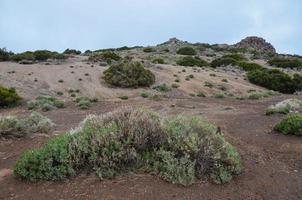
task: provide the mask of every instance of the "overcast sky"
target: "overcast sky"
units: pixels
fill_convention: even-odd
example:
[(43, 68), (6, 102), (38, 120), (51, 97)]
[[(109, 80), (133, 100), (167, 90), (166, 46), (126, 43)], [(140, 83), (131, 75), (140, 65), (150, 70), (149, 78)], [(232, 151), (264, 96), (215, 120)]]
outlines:
[(256, 35), (264, 38), (273, 44), (279, 53), (302, 54), (302, 0), (187, 0), (0, 0), (0, 46), (16, 52), (28, 50), (45, 49), (61, 51), (67, 48), (73, 48), (83, 50), (89, 49), (93, 50), (102, 48), (141, 45), (152, 45), (161, 43), (173, 37), (192, 42), (221, 43), (232, 44), (247, 36)]

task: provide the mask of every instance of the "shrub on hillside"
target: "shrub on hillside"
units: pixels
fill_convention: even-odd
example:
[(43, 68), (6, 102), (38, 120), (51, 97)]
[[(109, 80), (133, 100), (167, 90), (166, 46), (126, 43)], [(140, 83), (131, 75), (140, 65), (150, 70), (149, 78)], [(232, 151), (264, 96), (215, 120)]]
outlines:
[(152, 60), (152, 63), (157, 64), (165, 64), (165, 63), (164, 59), (160, 58), (156, 58)]
[(68, 49), (70, 48), (66, 49), (63, 53), (63, 54), (67, 54), (80, 55), (81, 53), (81, 51), (74, 49)]
[(190, 47), (183, 47), (177, 50), (177, 54), (184, 55), (196, 55), (197, 54), (194, 48)]
[(218, 58), (212, 61), (211, 66), (211, 67), (215, 68), (217, 67), (221, 67), (231, 65), (236, 65), (240, 62), (246, 61), (247, 60), (243, 55), (239, 54), (228, 54), (226, 55), (225, 55), (220, 58)]
[(274, 58), (268, 61), (268, 62), (271, 66), (275, 66), (281, 68), (292, 68), (290, 69), (297, 68), (302, 68), (302, 61), (297, 59), (292, 59), (278, 58)]
[(29, 51), (23, 52), (24, 53), (15, 54), (10, 57), (10, 60), (17, 62), (24, 61), (24, 60), (29, 61), (45, 61), (49, 59), (66, 59), (66, 56), (62, 55), (64, 54), (59, 54), (59, 53), (46, 50), (38, 50), (33, 52)]
[(51, 58), (52, 58), (53, 52), (51, 52), (47, 50), (38, 50), (34, 52), (33, 51), (33, 56), (35, 60), (40, 61), (45, 61)]
[(103, 62), (105, 61), (106, 62), (109, 64), (113, 61), (117, 61), (121, 60), (121, 57), (114, 52), (112, 51), (105, 51), (98, 53), (94, 53), (91, 55), (90, 55), (88, 59), (91, 61), (96, 62), (100, 61)]
[(34, 57), (33, 52), (29, 51), (28, 51), (21, 53), (12, 55), (10, 58), (12, 61), (18, 62), (22, 60), (34, 60)]
[(196, 66), (200, 67), (207, 66), (208, 64), (207, 62), (196, 56), (195, 57), (187, 56), (182, 58), (181, 58), (176, 62), (178, 65), (185, 66)]
[(0, 137), (8, 138), (17, 137), (22, 137), (30, 135), (36, 133), (48, 133), (51, 129), (54, 124), (51, 121), (51, 120), (38, 113), (34, 112), (29, 116), (20, 118), (13, 116), (0, 117)]
[(29, 110), (33, 110), (40, 109), (45, 112), (46, 112), (53, 109), (58, 108), (62, 108), (66, 105), (64, 105), (64, 101), (59, 100), (54, 97), (50, 96), (39, 96), (34, 100), (30, 100), (32, 101), (27, 102), (27, 107)]
[(286, 116), (278, 123), (274, 126), (274, 130), (284, 134), (287, 135), (293, 135), (302, 136), (302, 114), (300, 113), (298, 114), (290, 114)]
[(78, 107), (83, 110), (87, 109), (92, 105), (90, 104), (94, 101), (88, 97), (84, 96), (80, 96), (82, 97), (77, 97), (75, 100), (77, 104)]
[(124, 62), (113, 65), (106, 70), (103, 74), (102, 78), (109, 84), (120, 87), (147, 87), (151, 85), (155, 82), (155, 77), (153, 73), (149, 70), (144, 68), (144, 66), (139, 62), (133, 62), (129, 61), (131, 62)]
[(243, 61), (242, 62), (238, 62), (237, 64), (242, 70), (247, 71), (260, 70), (264, 68), (260, 65), (255, 63), (250, 63)]
[(139, 170), (143, 170), (157, 174), (165, 180), (169, 182), (185, 185), (189, 185), (200, 179), (208, 179), (216, 183), (223, 183), (228, 182), (241, 171), (241, 163), (240, 156), (233, 146), (226, 142), (222, 134), (217, 132), (217, 128), (200, 117), (176, 117), (163, 119), (157, 114), (144, 109), (126, 109), (99, 116), (88, 116), (81, 124), (78, 128), (56, 138), (43, 147), (26, 152), (21, 157), (15, 165), (14, 174), (19, 177), (34, 181), (39, 180), (60, 180), (76, 174), (84, 170), (89, 170), (93, 171), (102, 179), (113, 178), (124, 172)]
[(143, 52), (148, 53), (149, 53), (156, 51), (154, 49), (150, 47), (147, 47), (143, 49)]
[(296, 73), (293, 78), (289, 75), (285, 73), (275, 69), (264, 69), (260, 70), (256, 70), (250, 71), (246, 74), (250, 82), (257, 85), (267, 88), (271, 90), (278, 91), (278, 92), (291, 94), (302, 89), (302, 77)]
[(6, 88), (0, 85), (0, 108), (3, 107), (8, 107), (16, 105), (21, 99), (21, 97), (19, 96), (14, 88)]

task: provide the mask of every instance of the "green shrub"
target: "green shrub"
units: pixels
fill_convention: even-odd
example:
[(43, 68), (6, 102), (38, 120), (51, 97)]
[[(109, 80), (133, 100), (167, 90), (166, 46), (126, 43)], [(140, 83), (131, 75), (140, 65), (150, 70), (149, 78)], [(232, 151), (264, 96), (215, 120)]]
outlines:
[(14, 116), (12, 116), (0, 117), (0, 137), (8, 138), (19, 137), (23, 137), (34, 134), (35, 133), (49, 133), (51, 129), (54, 124), (51, 121), (51, 120), (39, 114), (40, 113), (33, 112), (30, 116), (26, 117), (18, 118)]
[(208, 66), (208, 63), (207, 62), (203, 60), (198, 57), (195, 57), (187, 56), (182, 58), (181, 58), (176, 62), (178, 65), (185, 66), (197, 66), (199, 67)]
[(169, 182), (185, 185), (189, 185), (202, 178), (203, 180), (208, 179), (216, 183), (224, 183), (229, 181), (241, 171), (241, 165), (240, 156), (234, 147), (225, 141), (222, 133), (217, 132), (217, 128), (200, 117), (176, 117), (163, 119), (157, 114), (144, 109), (134, 109), (131, 108), (117, 111), (100, 116), (89, 116), (82, 122), (78, 128), (56, 138), (43, 147), (26, 152), (21, 157), (17, 162), (14, 169), (14, 174), (19, 177), (33, 181), (40, 180), (61, 180), (67, 178), (83, 171), (93, 171), (102, 179), (115, 177), (122, 173), (131, 171), (142, 170), (157, 174), (165, 180)]
[(218, 98), (225, 98), (225, 95), (222, 93), (217, 93), (213, 95), (215, 96), (213, 97)]
[(171, 91), (171, 89), (166, 83), (162, 83), (164, 84), (161, 84), (157, 86), (156, 86), (152, 88), (160, 92), (166, 92)]
[(121, 60), (121, 57), (119, 55), (112, 51), (102, 51), (104, 52), (97, 53), (93, 53), (93, 54), (89, 56), (88, 60), (91, 61), (96, 62), (100, 62), (98, 61), (104, 62), (104, 61), (108, 63), (109, 64), (113, 62), (111, 61), (117, 61)]
[(212, 88), (213, 86), (213, 84), (211, 82), (205, 81), (204, 86), (207, 87)]
[(119, 98), (122, 100), (128, 100), (130, 98), (127, 96), (120, 96)]
[(150, 95), (146, 92), (143, 92), (139, 95), (144, 98), (148, 98), (149, 96)]
[(18, 62), (22, 60), (34, 60), (34, 57), (33, 52), (29, 51), (25, 52), (17, 54), (12, 55), (10, 58), (12, 61)]
[(155, 64), (165, 64), (165, 63), (164, 59), (160, 58), (156, 58), (151, 61)]
[(174, 83), (170, 86), (173, 88), (178, 88), (179, 86), (179, 85)]
[(63, 54), (67, 54), (80, 55), (81, 53), (81, 51), (74, 49), (68, 49), (70, 48), (66, 49), (63, 53)]
[(197, 54), (194, 48), (190, 47), (183, 47), (177, 50), (177, 54), (184, 55), (196, 55)]
[(8, 61), (10, 57), (10, 55), (13, 54), (9, 52), (5, 49), (7, 48), (0, 48), (0, 62), (4, 61)]
[(34, 59), (38, 61), (46, 61), (48, 59), (52, 58), (53, 52), (51, 52), (47, 50), (38, 50), (34, 52), (33, 53)]
[(267, 88), (271, 90), (278, 91), (278, 92), (291, 94), (302, 89), (302, 78), (300, 75), (296, 74), (292, 77), (285, 73), (275, 69), (265, 69), (261, 70), (256, 70), (250, 71), (246, 74), (250, 82), (257, 85)]
[(198, 92), (196, 96), (201, 97), (206, 97), (206, 96), (203, 92), (199, 92), (199, 94)]
[(300, 99), (287, 99), (278, 103), (274, 105), (269, 106), (266, 110), (266, 115), (269, 115), (277, 113), (283, 114), (287, 114), (291, 112), (301, 112), (302, 110), (302, 101), (298, 100)]
[(281, 68), (292, 68), (290, 69), (297, 68), (302, 68), (302, 61), (297, 59), (293, 59), (279, 58), (274, 58), (268, 61), (268, 62), (271, 66), (275, 66)]
[(262, 92), (253, 92), (249, 94), (248, 99), (254, 100), (258, 100), (263, 98), (268, 96), (264, 93)]
[(46, 112), (55, 108), (63, 108), (65, 106), (64, 101), (59, 100), (54, 97), (50, 96), (39, 96), (34, 100), (30, 100), (32, 101), (27, 102), (27, 107), (29, 110), (33, 110), (40, 109), (45, 112)]
[(211, 67), (215, 68), (217, 67), (221, 67), (231, 65), (236, 65), (240, 62), (246, 61), (247, 60), (243, 55), (239, 54), (229, 54), (225, 55), (220, 58), (216, 59), (211, 62)]
[(239, 62), (237, 63), (239, 67), (245, 71), (252, 71), (257, 70), (261, 70), (264, 68), (260, 65), (255, 63), (250, 63), (246, 62), (242, 61), (244, 62)]
[(143, 52), (148, 53), (149, 53), (156, 51), (154, 49), (150, 47), (147, 47), (143, 49)]
[(14, 88), (8, 88), (2, 87), (0, 84), (0, 108), (3, 107), (8, 107), (15, 106), (21, 99), (21, 97), (19, 96)]
[(300, 114), (290, 114), (286, 116), (278, 123), (274, 126), (274, 130), (284, 134), (287, 135), (293, 135), (302, 136), (302, 114), (298, 113)]
[(83, 96), (79, 96), (81, 97), (77, 97), (75, 100), (77, 104), (76, 104), (80, 109), (84, 110), (88, 109), (91, 105), (92, 101), (89, 97)]
[(106, 70), (103, 74), (102, 78), (109, 84), (120, 87), (141, 87), (139, 86), (146, 87), (152, 85), (155, 81), (155, 77), (153, 73), (149, 70), (145, 69), (141, 63), (137, 62), (123, 62), (125, 63), (121, 63), (114, 65), (113, 65)]

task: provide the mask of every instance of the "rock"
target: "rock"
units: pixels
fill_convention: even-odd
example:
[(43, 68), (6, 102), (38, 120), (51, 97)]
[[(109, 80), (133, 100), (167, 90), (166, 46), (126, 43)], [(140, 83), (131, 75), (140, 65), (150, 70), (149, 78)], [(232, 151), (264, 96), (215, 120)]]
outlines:
[(236, 48), (244, 48), (251, 49), (265, 53), (270, 53), (275, 54), (276, 52), (276, 51), (272, 44), (268, 43), (265, 39), (258, 37), (253, 36), (251, 37), (246, 37), (246, 38), (242, 40), (238, 43), (233, 46)]

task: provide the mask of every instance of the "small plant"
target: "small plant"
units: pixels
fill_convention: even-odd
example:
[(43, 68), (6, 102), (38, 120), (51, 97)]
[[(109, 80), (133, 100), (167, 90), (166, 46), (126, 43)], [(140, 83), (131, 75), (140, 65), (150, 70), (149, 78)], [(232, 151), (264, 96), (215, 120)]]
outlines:
[(21, 100), (22, 98), (19, 96), (14, 88), (8, 88), (2, 87), (0, 84), (0, 108), (5, 107), (9, 107), (17, 105)]
[(224, 98), (225, 98), (225, 94), (221, 93), (218, 93), (214, 94), (215, 99), (216, 98), (221, 98), (219, 99)]
[(60, 83), (63, 83), (65, 81), (61, 79), (57, 81)]
[(206, 87), (213, 88), (214, 85), (210, 82), (206, 81), (205, 80), (204, 86)]
[(196, 55), (197, 54), (195, 50), (196, 49), (194, 49), (191, 47), (183, 47), (179, 49), (178, 48), (177, 54), (186, 55)]
[(76, 104), (80, 109), (84, 110), (88, 109), (91, 105), (92, 101), (89, 97), (83, 96), (79, 96), (81, 97), (77, 97), (75, 100), (75, 102), (78, 104)]
[(170, 86), (173, 88), (178, 88), (180, 86), (178, 84), (174, 84), (174, 83)]
[(212, 77), (216, 77), (216, 74), (210, 73), (212, 74), (208, 74)]
[(151, 61), (155, 64), (165, 64), (165, 63), (164, 59), (160, 58), (156, 58)]
[(175, 82), (179, 83), (180, 81), (180, 79), (178, 78), (174, 80), (176, 81)]
[(56, 93), (58, 96), (63, 96), (65, 94), (63, 92), (59, 91)]
[(8, 138), (23, 137), (36, 133), (49, 133), (53, 125), (54, 125), (51, 121), (51, 120), (36, 112), (33, 112), (30, 116), (26, 117), (19, 117), (11, 116), (1, 117), (0, 115), (0, 137)]
[(160, 92), (166, 92), (171, 91), (171, 89), (166, 83), (162, 83), (164, 84), (161, 84), (157, 86), (156, 86), (152, 88)]
[(144, 98), (148, 98), (150, 96), (147, 92), (143, 92), (139, 95)]
[(227, 79), (223, 79), (220, 81), (227, 83), (229, 81)]
[(145, 69), (141, 63), (137, 62), (126, 62), (115, 65), (113, 65), (106, 70), (103, 74), (102, 78), (109, 84), (120, 87), (140, 87), (140, 86), (144, 87), (152, 85), (155, 81), (155, 77), (153, 73), (149, 70)]
[(206, 96), (203, 92), (199, 92), (195, 95), (198, 97), (206, 97)]
[(194, 75), (190, 74), (188, 77), (191, 79), (195, 78), (194, 77)]
[(120, 99), (123, 100), (128, 100), (128, 96), (121, 96)]
[(282, 133), (286, 135), (293, 135), (302, 136), (302, 114), (298, 113), (300, 114), (290, 114), (286, 116), (278, 123), (274, 126), (274, 130), (278, 132)]

